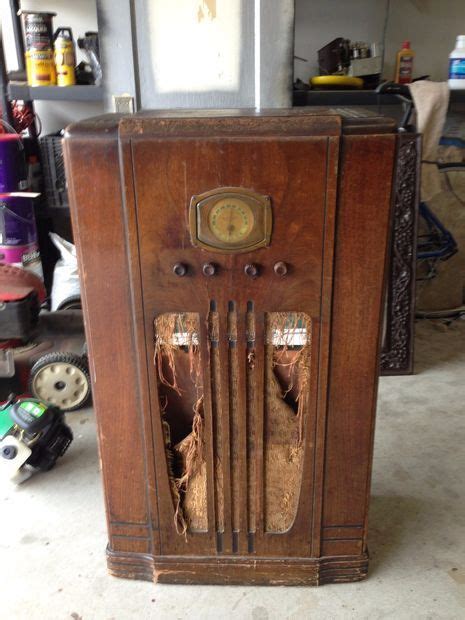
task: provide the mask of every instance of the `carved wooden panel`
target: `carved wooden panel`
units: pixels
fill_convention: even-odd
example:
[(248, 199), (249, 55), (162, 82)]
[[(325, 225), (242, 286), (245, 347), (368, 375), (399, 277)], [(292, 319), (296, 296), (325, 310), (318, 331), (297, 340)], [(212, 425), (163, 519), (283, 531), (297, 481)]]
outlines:
[(405, 133), (399, 135), (393, 197), (394, 203), (391, 230), (390, 253), (387, 282), (383, 338), (380, 363), (382, 375), (407, 374), (413, 373), (414, 335), (415, 294), (417, 229), (421, 149), (420, 136)]

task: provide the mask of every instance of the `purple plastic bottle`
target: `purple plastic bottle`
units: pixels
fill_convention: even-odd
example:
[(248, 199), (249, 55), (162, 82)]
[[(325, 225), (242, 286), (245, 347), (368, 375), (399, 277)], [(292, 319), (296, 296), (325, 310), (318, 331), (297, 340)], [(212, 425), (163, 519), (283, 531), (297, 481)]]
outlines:
[(17, 193), (0, 194), (0, 261), (30, 270), (40, 277), (43, 277), (34, 211), (33, 194)]

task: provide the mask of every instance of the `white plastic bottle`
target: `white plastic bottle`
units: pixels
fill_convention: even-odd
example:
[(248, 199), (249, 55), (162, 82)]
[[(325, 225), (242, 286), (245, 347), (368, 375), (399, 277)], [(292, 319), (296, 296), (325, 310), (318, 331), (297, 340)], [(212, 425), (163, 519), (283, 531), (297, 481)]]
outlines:
[(456, 42), (456, 46), (449, 56), (449, 79), (448, 81), (450, 89), (465, 89), (465, 35), (459, 35)]

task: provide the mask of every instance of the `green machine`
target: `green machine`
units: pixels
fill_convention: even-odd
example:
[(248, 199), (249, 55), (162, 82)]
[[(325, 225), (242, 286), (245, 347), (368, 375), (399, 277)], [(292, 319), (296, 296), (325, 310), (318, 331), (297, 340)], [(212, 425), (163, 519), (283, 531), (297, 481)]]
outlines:
[(73, 439), (73, 433), (65, 421), (63, 411), (57, 407), (50, 406), (37, 399), (31, 398), (18, 399), (12, 395), (4, 405), (0, 407), (0, 473), (16, 482), (20, 482), (31, 475), (34, 470), (48, 471), (52, 468), (59, 457), (63, 456)]

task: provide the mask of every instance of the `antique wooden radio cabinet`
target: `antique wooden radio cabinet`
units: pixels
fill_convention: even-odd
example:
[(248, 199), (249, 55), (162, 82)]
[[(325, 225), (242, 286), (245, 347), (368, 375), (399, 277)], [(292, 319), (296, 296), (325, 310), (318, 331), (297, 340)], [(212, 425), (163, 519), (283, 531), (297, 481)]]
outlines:
[(389, 235), (391, 192), (398, 138), (393, 121), (320, 108), (254, 112), (249, 110), (149, 112), (123, 117), (111, 114), (70, 126), (64, 144), (75, 238), (77, 243), (109, 529), (108, 562), (110, 572), (116, 576), (176, 583), (259, 584), (316, 584), (361, 580), (367, 573), (367, 518), (377, 385), (383, 283)]

